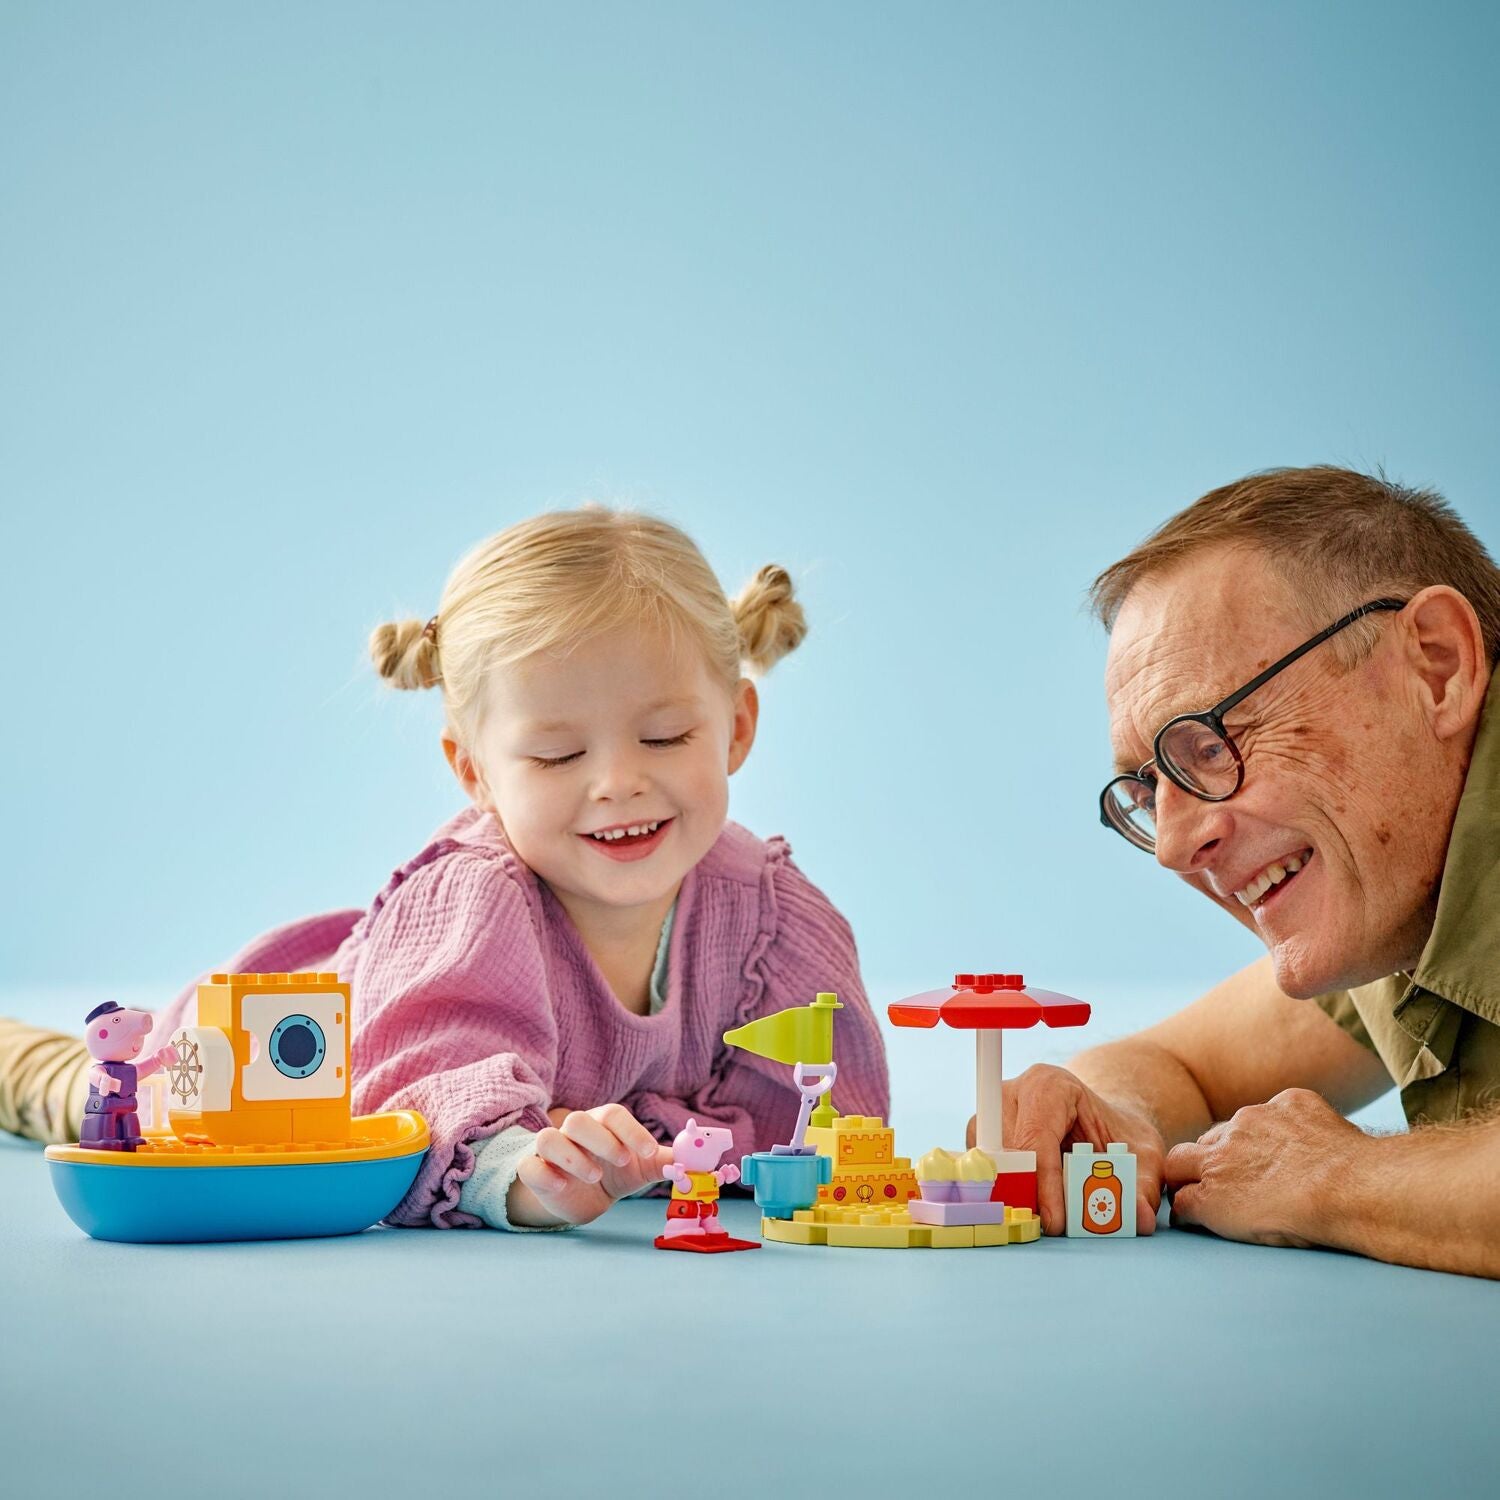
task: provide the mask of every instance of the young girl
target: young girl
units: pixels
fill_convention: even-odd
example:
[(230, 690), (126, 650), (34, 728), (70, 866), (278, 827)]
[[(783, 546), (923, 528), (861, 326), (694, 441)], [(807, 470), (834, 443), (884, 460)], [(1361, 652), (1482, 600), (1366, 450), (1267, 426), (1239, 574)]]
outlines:
[[(503, 531), (459, 562), (432, 620), (379, 626), (370, 645), (380, 675), (398, 689), (441, 687), (446, 705), (443, 752), (471, 804), (398, 870), (367, 909), (308, 918), (263, 935), (226, 966), (233, 971), (335, 970), (352, 985), (355, 1110), (420, 1109), (433, 1142), (415, 1186), (389, 1218), (399, 1224), (544, 1228), (583, 1223), (661, 1177), (671, 1139), (690, 1117), (732, 1128), (737, 1155), (789, 1138), (798, 1104), (789, 1069), (722, 1044), (724, 1030), (834, 989), (844, 1004), (836, 1023), (839, 1105), (847, 1112), (885, 1115), (889, 1096), (881, 1040), (862, 987), (849, 925), (791, 861), (789, 847), (726, 821), (729, 781), (755, 741), (759, 697), (742, 668), (766, 670), (804, 638), (805, 623), (784, 570), (766, 566), (731, 605), (692, 540), (663, 520), (593, 507), (541, 516)], [(22, 1087), (0, 1055), (0, 1123), (43, 1135), (63, 1116), (74, 1139), (79, 1092), (65, 1039), (11, 1026), (0, 1047), (28, 1051), (43, 1082)], [(158, 1017), (148, 1054), (189, 1018), (193, 985)]]

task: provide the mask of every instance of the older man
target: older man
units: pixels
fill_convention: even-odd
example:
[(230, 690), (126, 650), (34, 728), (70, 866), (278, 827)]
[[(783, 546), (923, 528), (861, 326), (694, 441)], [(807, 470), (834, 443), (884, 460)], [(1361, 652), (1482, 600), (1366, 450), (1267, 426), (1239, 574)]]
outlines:
[[(1111, 634), (1106, 683), (1117, 772), (1101, 800), (1105, 824), (1260, 936), (1268, 954), (1160, 1025), (1080, 1055), (1068, 1070), (1034, 1067), (1006, 1088), (1007, 1137), (1039, 1152), (1041, 1212), (1048, 1232), (1060, 1232), (1063, 1208), (1058, 1148), (1070, 1140), (1131, 1141), (1139, 1158), (1138, 1228), (1149, 1234), (1165, 1185), (1176, 1222), (1264, 1244), (1331, 1246), (1414, 1265), (1500, 1277), (1500, 687), (1500, 571), (1470, 530), (1438, 496), (1325, 466), (1257, 475), (1204, 496), (1095, 581), (1094, 604)], [(1396, 1083), (1412, 1131), (1372, 1138), (1342, 1118)]]

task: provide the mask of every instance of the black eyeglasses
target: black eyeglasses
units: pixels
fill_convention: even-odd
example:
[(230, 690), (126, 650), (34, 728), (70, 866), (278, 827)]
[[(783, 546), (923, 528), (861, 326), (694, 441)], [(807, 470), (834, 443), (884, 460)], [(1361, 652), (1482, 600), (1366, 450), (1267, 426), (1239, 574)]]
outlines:
[(1101, 821), (1139, 848), (1152, 853), (1156, 848), (1155, 808), (1158, 772), (1189, 794), (1203, 801), (1222, 802), (1236, 795), (1244, 781), (1244, 763), (1240, 751), (1226, 730), (1222, 717), (1260, 687), (1311, 650), (1371, 612), (1402, 610), (1407, 601), (1383, 598), (1361, 605), (1281, 658), (1242, 687), (1205, 712), (1179, 715), (1168, 722), (1155, 736), (1152, 758), (1136, 772), (1115, 776), (1100, 794)]

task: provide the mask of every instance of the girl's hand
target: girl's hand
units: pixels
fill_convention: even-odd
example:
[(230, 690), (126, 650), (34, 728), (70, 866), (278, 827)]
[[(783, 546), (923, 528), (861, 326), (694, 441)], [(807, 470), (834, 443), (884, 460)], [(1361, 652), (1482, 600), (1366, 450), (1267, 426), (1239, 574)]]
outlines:
[(512, 1222), (529, 1226), (589, 1223), (605, 1212), (615, 1201), (660, 1180), (671, 1158), (671, 1148), (662, 1145), (620, 1104), (608, 1104), (589, 1111), (570, 1111), (560, 1125), (538, 1132), (534, 1154), (522, 1160), (508, 1197), (507, 1210)]

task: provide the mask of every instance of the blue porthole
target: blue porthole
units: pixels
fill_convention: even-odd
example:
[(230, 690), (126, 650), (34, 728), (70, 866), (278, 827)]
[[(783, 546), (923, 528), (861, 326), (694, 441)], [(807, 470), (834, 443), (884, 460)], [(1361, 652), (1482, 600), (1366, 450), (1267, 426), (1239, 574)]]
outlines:
[(293, 1014), (285, 1017), (276, 1025), (270, 1037), (269, 1048), (270, 1057), (277, 1070), (285, 1076), (296, 1079), (306, 1078), (318, 1069), (326, 1053), (326, 1043), (323, 1031), (316, 1021), (307, 1015)]

